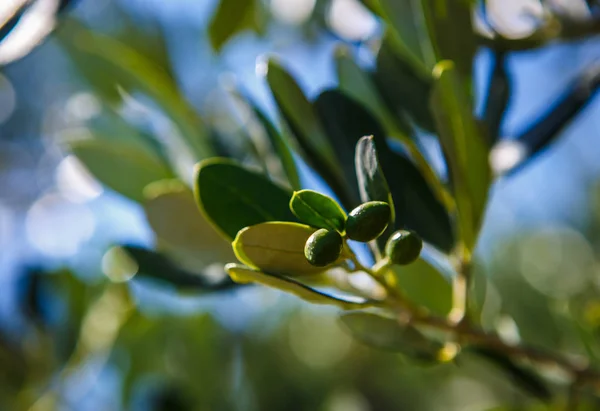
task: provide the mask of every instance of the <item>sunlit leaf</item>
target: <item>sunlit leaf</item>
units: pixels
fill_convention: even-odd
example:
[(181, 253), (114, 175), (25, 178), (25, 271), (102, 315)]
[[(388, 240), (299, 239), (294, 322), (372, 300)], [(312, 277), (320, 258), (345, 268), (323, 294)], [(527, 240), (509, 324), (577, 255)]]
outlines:
[(487, 201), (488, 192), (491, 181), (491, 174), (488, 158), (489, 150), (483, 134), (482, 128), (474, 117), (472, 106), (464, 86), (453, 63), (448, 61), (444, 61), (436, 66), (435, 72), (436, 78), (434, 92), (432, 96), (432, 107), (435, 115), (441, 143), (447, 158), (458, 210), (460, 233), (467, 250), (472, 250), (475, 244)]
[(341, 314), (340, 318), (342, 323), (353, 336), (361, 342), (374, 348), (399, 352), (408, 356), (423, 359), (434, 359), (441, 346), (434, 342), (429, 340), (415, 328), (410, 326), (404, 326), (394, 319), (367, 312), (351, 312)]
[(162, 161), (149, 153), (130, 145), (91, 139), (77, 140), (67, 142), (69, 148), (86, 167), (94, 177), (107, 186), (117, 192), (136, 201), (140, 202), (144, 201), (143, 189), (152, 182), (173, 177), (172, 173)]
[(219, 51), (228, 40), (239, 32), (250, 29), (261, 33), (263, 29), (263, 22), (260, 13), (261, 4), (259, 0), (222, 0), (218, 2), (218, 6), (210, 22), (208, 31), (211, 44), (214, 50)]
[(297, 223), (281, 222), (266, 222), (247, 227), (239, 231), (233, 243), (235, 253), (239, 260), (248, 266), (269, 272), (273, 272), (288, 275), (301, 275), (317, 273), (323, 271), (323, 268), (310, 265), (304, 254), (304, 248), (307, 240), (316, 230), (309, 226)]
[(226, 269), (233, 280), (242, 284), (251, 282), (266, 285), (294, 295), (306, 301), (316, 304), (334, 305), (345, 310), (354, 310), (363, 308), (367, 308), (374, 305), (374, 303), (361, 297), (339, 297), (327, 294), (305, 285), (293, 279), (278, 275), (265, 273), (235, 264), (227, 264)]
[(301, 222), (317, 228), (325, 228), (331, 230), (344, 231), (346, 215), (337, 202), (328, 196), (312, 190), (302, 190), (294, 192), (290, 205), (292, 211)]
[(218, 158), (207, 160), (197, 165), (195, 174), (196, 178), (195, 195), (197, 201), (207, 218), (215, 224), (227, 239), (232, 240), (240, 230), (246, 227), (269, 221), (298, 221), (289, 208), (292, 193), (276, 185), (260, 174), (249, 170), (230, 160)]
[(402, 291), (409, 300), (430, 310), (432, 313), (443, 316), (448, 314), (452, 308), (452, 285), (450, 279), (440, 272), (440, 270), (422, 257), (411, 264), (404, 266), (392, 265), (388, 274), (394, 275), (392, 281), (396, 281), (396, 286)]
[(231, 246), (215, 229), (201, 212), (195, 202), (193, 194), (184, 184), (177, 180), (163, 180), (151, 184), (145, 188), (144, 193), (145, 197), (144, 208), (150, 226), (157, 235), (159, 246), (186, 266), (193, 266), (197, 268), (217, 262), (225, 263), (235, 261), (235, 256), (232, 251)]

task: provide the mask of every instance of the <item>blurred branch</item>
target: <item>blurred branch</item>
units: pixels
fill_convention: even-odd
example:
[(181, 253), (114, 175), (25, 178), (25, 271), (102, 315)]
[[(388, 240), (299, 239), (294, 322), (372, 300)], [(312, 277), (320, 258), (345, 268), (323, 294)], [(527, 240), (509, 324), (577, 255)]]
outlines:
[(490, 143), (494, 144), (500, 136), (502, 121), (504, 117), (509, 103), (511, 87), (511, 80), (507, 71), (506, 52), (502, 51), (494, 51), (494, 63), (491, 71), (490, 76), (484, 110), (483, 118), (487, 125)]

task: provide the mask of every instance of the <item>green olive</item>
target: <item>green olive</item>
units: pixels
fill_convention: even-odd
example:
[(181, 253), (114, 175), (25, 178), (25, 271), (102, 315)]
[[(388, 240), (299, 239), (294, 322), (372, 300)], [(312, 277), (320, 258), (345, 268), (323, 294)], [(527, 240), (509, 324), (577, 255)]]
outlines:
[(391, 209), (387, 202), (373, 201), (363, 204), (351, 211), (347, 218), (346, 227), (346, 234), (350, 239), (362, 242), (368, 242), (380, 236), (385, 230), (389, 222), (391, 215)]
[(421, 238), (414, 232), (407, 230), (399, 230), (392, 235), (388, 240), (385, 248), (386, 254), (393, 264), (404, 265), (412, 263), (419, 257), (423, 244)]
[(310, 264), (319, 267), (324, 267), (336, 261), (339, 257), (341, 253), (343, 245), (343, 239), (337, 231), (330, 231), (326, 229), (320, 229), (313, 233), (308, 239), (305, 245), (304, 252), (306, 258)]

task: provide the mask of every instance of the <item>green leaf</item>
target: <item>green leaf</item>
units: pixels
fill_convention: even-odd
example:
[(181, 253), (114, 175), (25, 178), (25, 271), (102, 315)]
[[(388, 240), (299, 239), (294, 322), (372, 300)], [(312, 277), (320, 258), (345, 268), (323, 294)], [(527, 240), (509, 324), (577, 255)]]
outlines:
[(228, 241), (224, 239), (206, 219), (199, 209), (195, 202), (193, 193), (181, 182), (177, 180), (163, 180), (151, 184), (145, 188), (144, 193), (145, 197), (144, 208), (148, 222), (158, 238), (159, 247), (163, 249), (185, 267), (202, 267), (218, 262), (223, 263), (235, 261), (235, 256)]
[(392, 211), (391, 221), (394, 222), (395, 218), (394, 208), (394, 204), (388, 184), (382, 169), (380, 165), (373, 136), (365, 136), (360, 139), (356, 145), (355, 162), (355, 166), (360, 194), (361, 202), (376, 201), (380, 201), (388, 203)]
[[(92, 84), (97, 84), (101, 90), (108, 89), (113, 90), (112, 97), (120, 95), (116, 92), (118, 86), (130, 93), (138, 91), (153, 99), (175, 124), (197, 160), (213, 155), (213, 151), (208, 141), (208, 132), (203, 123), (194, 110), (181, 94), (174, 80), (161, 68), (132, 48), (110, 37), (89, 30), (73, 20), (63, 22), (61, 28), (57, 33), (62, 45), (66, 47), (69, 55)], [(169, 137), (173, 139), (177, 136), (173, 134)]]
[(451, 60), (455, 63), (458, 71), (467, 85), (467, 90), (471, 91), (471, 82), (473, 61), (477, 46), (472, 21), (472, 0), (422, 0), (427, 29), (436, 55), (436, 61)]
[(345, 310), (353, 310), (370, 307), (376, 303), (361, 297), (338, 297), (327, 294), (305, 285), (293, 279), (278, 275), (265, 273), (235, 264), (228, 264), (225, 268), (233, 280), (241, 284), (252, 282), (259, 283), (294, 295), (306, 301), (316, 304), (334, 305)]
[(315, 274), (323, 271), (322, 267), (315, 267), (308, 262), (304, 254), (304, 249), (307, 239), (317, 230), (306, 225), (286, 222), (266, 222), (247, 227), (239, 231), (232, 245), (238, 260), (251, 267), (268, 272), (280, 273), (286, 275), (300, 275)]
[(260, 15), (260, 2), (257, 0), (219, 0), (218, 7), (211, 20), (209, 25), (208, 32), (211, 45), (214, 50), (219, 51), (226, 42), (232, 37), (239, 32), (249, 29), (253, 30), (259, 33), (263, 31), (263, 22)]
[(295, 217), (289, 208), (292, 193), (276, 185), (260, 174), (251, 171), (230, 160), (219, 158), (214, 158), (199, 163), (196, 167), (195, 174), (196, 178), (195, 193), (196, 200), (208, 219), (213, 222), (227, 239), (232, 240), (240, 230), (246, 227), (269, 221), (296, 221)]
[(301, 186), (298, 172), (296, 164), (294, 160), (292, 151), (287, 142), (263, 112), (256, 105), (251, 104), (252, 109), (260, 122), (263, 126), (268, 137), (278, 157), (290, 185), (294, 189), (300, 189)]
[(436, 79), (434, 91), (432, 98), (432, 109), (435, 116), (441, 143), (447, 158), (459, 216), (459, 232), (467, 250), (472, 251), (475, 244), (487, 202), (488, 191), (491, 181), (491, 172), (488, 160), (489, 150), (482, 134), (482, 128), (473, 115), (472, 105), (466, 93), (466, 89), (460, 81), (460, 77), (453, 63), (449, 61), (445, 61), (438, 64), (434, 71)]
[(312, 190), (301, 190), (294, 193), (290, 202), (290, 209), (300, 221), (313, 227), (320, 228), (325, 228), (334, 231), (343, 232), (347, 215), (337, 202), (328, 196)]
[(177, 265), (169, 258), (161, 254), (138, 246), (130, 245), (118, 246), (132, 258), (137, 266), (137, 270), (136, 277), (143, 277), (161, 281), (174, 286), (181, 290), (202, 291), (215, 291), (226, 290), (234, 287), (238, 284), (232, 282), (224, 273), (223, 277), (216, 280), (201, 272), (194, 272), (183, 269)]
[(392, 274), (391, 280), (395, 279), (396, 285), (405, 295), (410, 301), (426, 308), (436, 315), (445, 316), (452, 310), (452, 285), (450, 280), (437, 268), (422, 257), (411, 264), (406, 266), (392, 265), (386, 275)]
[(69, 141), (65, 142), (73, 153), (100, 182), (117, 192), (135, 201), (143, 202), (143, 189), (152, 182), (172, 177), (171, 172), (162, 161), (145, 150), (141, 150), (133, 146), (124, 143), (112, 142), (90, 139)]
[(358, 65), (353, 59), (347, 46), (341, 46), (336, 49), (336, 69), (338, 80), (340, 90), (350, 97), (359, 102), (378, 120), (393, 137), (400, 138), (408, 138), (410, 131), (408, 124), (400, 117), (392, 115), (377, 89), (375, 84), (369, 74), (361, 68)]
[(427, 34), (426, 27), (423, 26), (422, 10), (420, 1), (408, 0), (378, 0), (380, 10), (394, 31), (394, 40), (395, 46), (402, 55), (408, 60), (412, 60), (419, 64), (424, 68), (431, 69), (435, 63), (435, 58), (430, 40)]
[(408, 356), (423, 359), (434, 359), (441, 346), (435, 342), (428, 339), (420, 332), (412, 326), (403, 326), (396, 320), (371, 313), (363, 312), (349, 312), (340, 315), (341, 322), (351, 334), (362, 343), (373, 347), (379, 349), (399, 352)]
[(434, 120), (429, 109), (429, 104), (431, 89), (431, 80), (430, 76), (417, 71), (400, 56), (394, 50), (390, 33), (385, 33), (376, 61), (376, 67), (373, 77), (375, 83), (381, 95), (395, 116), (401, 117), (407, 114), (420, 126), (430, 131), (435, 130)]
[(276, 103), (296, 142), (299, 147), (304, 158), (326, 181), (347, 207), (352, 201), (351, 185), (345, 179), (340, 164), (336, 158), (336, 151), (328, 139), (322, 124), (313, 107), (291, 75), (275, 60), (271, 59), (268, 62), (267, 81)]

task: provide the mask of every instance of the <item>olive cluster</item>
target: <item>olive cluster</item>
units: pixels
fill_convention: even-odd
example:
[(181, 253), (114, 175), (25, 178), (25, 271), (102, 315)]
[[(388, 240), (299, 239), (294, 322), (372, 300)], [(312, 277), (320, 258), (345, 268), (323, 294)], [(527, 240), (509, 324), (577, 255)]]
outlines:
[[(344, 237), (358, 242), (369, 242), (381, 236), (387, 228), (391, 218), (391, 210), (388, 203), (379, 201), (373, 201), (364, 203), (352, 210), (349, 214), (345, 224), (345, 231), (341, 233), (335, 230), (319, 229), (308, 238), (304, 250), (305, 256), (311, 265), (324, 267), (333, 263), (339, 259), (344, 246)], [(422, 241), (418, 235), (409, 230), (401, 230), (396, 232), (388, 239), (385, 249), (391, 263), (405, 265), (411, 263), (419, 257), (422, 247)]]

